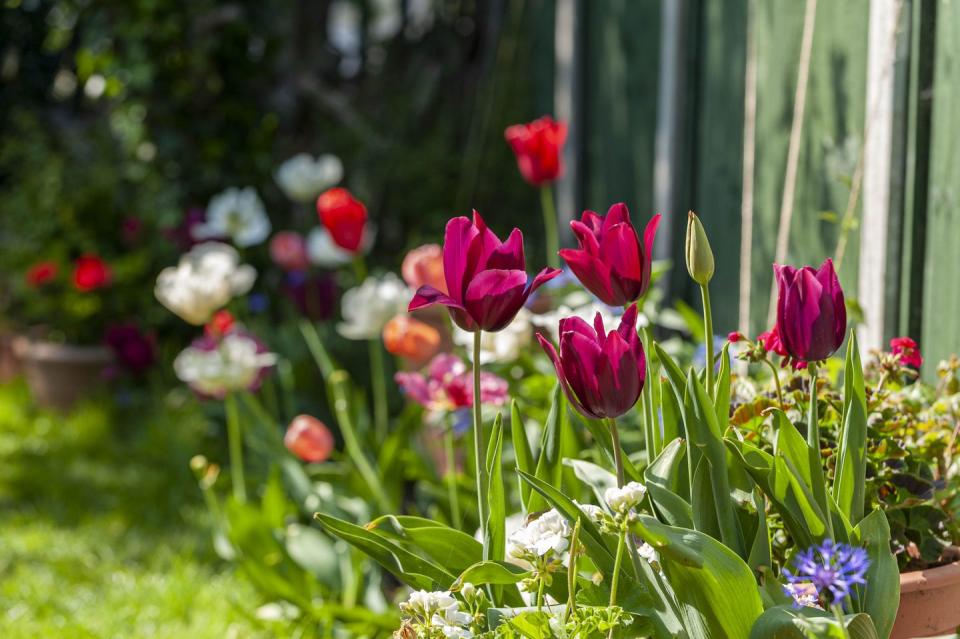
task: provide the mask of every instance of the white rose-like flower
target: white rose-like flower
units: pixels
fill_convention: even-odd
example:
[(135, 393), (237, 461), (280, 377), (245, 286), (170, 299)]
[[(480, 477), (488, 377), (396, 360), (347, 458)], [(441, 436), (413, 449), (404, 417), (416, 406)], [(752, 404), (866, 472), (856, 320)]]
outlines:
[(271, 231), (271, 224), (263, 203), (254, 188), (248, 187), (241, 189), (229, 188), (213, 197), (208, 205), (206, 212), (206, 221), (193, 227), (191, 233), (194, 239), (199, 240), (229, 237), (239, 247), (249, 247), (265, 242)]
[(241, 264), (238, 252), (231, 246), (217, 242), (208, 242), (196, 246), (182, 256), (177, 266), (163, 269), (156, 280), (155, 295), (160, 303), (189, 323), (199, 326), (208, 321), (213, 313), (224, 306), (234, 297), (248, 292), (256, 279), (256, 271), (251, 265)]
[(646, 487), (642, 484), (638, 482), (629, 482), (621, 488), (613, 487), (607, 488), (604, 494), (604, 498), (611, 509), (615, 512), (624, 513), (636, 507), (643, 499), (646, 493)]
[(229, 392), (249, 389), (254, 386), (262, 369), (275, 365), (277, 358), (273, 353), (263, 352), (260, 343), (253, 337), (244, 333), (234, 332), (226, 335), (218, 342), (204, 338), (183, 350), (175, 359), (173, 365), (177, 377), (198, 392), (209, 396), (220, 397)]
[(566, 519), (555, 509), (551, 509), (536, 519), (529, 522), (524, 526), (513, 533), (508, 539), (507, 554), (515, 558), (543, 557), (551, 553), (558, 556), (567, 550), (572, 529)]
[[(530, 322), (532, 314), (522, 307), (513, 321), (505, 328), (496, 332), (483, 331), (481, 335), (480, 364), (495, 363), (509, 363), (515, 361), (530, 344), (533, 336), (533, 330)], [(453, 341), (458, 345), (466, 347), (468, 357), (472, 359), (474, 333), (466, 331), (454, 325)]]
[(345, 338), (354, 340), (379, 339), (386, 323), (397, 314), (405, 312), (413, 293), (395, 273), (388, 273), (380, 277), (369, 277), (358, 287), (353, 288), (344, 293), (341, 303), (343, 321), (337, 327), (338, 332)]
[(324, 154), (314, 158), (306, 153), (299, 153), (282, 163), (276, 172), (275, 177), (276, 182), (287, 197), (296, 202), (303, 203), (309, 203), (325, 190), (339, 183), (343, 176), (343, 164), (337, 156), (330, 154)]

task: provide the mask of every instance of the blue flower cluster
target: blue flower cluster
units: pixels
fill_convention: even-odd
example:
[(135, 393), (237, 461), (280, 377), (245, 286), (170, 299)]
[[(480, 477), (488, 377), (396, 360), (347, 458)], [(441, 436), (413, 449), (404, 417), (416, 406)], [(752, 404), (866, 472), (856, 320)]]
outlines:
[(797, 607), (810, 604), (810, 596), (798, 596), (805, 586), (815, 589), (818, 600), (825, 605), (841, 602), (850, 596), (853, 586), (866, 584), (865, 577), (870, 561), (864, 549), (826, 539), (821, 545), (811, 547), (795, 555), (793, 572), (784, 568), (783, 575), (788, 583), (784, 591), (793, 597)]

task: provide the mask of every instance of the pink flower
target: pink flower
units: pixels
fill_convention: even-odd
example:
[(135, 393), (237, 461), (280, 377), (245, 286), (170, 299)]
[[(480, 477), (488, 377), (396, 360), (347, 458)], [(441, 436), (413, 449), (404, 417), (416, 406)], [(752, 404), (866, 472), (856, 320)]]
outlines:
[(411, 287), (415, 289), (425, 285), (431, 286), (442, 293), (447, 293), (443, 262), (443, 250), (438, 244), (426, 244), (409, 251), (402, 262), (401, 274), (406, 283)]
[(308, 269), (310, 265), (307, 253), (305, 240), (301, 235), (293, 231), (279, 231), (271, 239), (269, 247), (271, 259), (285, 271), (304, 270)]
[(464, 330), (496, 332), (506, 327), (521, 309), (531, 293), (544, 283), (560, 274), (559, 269), (545, 268), (529, 284), (526, 272), (522, 233), (515, 227), (506, 242), (502, 242), (485, 224), (478, 212), (474, 211), (472, 221), (466, 217), (453, 218), (447, 223), (443, 251), (443, 264), (447, 294), (429, 285), (421, 286), (410, 303), (408, 311), (436, 304), (447, 306), (454, 322)]
[(890, 343), (891, 353), (896, 356), (898, 356), (901, 363), (918, 369), (922, 366), (923, 360), (917, 344), (912, 338), (904, 336), (891, 339)]
[[(406, 395), (429, 410), (434, 411), (450, 412), (473, 405), (473, 380), (471, 372), (463, 361), (456, 356), (448, 353), (443, 353), (434, 357), (429, 365), (427, 376), (414, 372), (397, 372), (394, 378)], [(489, 405), (502, 406), (508, 400), (508, 385), (506, 381), (492, 373), (481, 372), (481, 402)]]
[(818, 270), (808, 266), (797, 269), (790, 266), (774, 265), (775, 274), (778, 287), (777, 318), (777, 333), (786, 352), (794, 359), (807, 362), (824, 360), (834, 353), (843, 342), (847, 327), (844, 296), (831, 260), (827, 258)]
[(776, 354), (784, 358), (781, 363), (782, 366), (790, 364), (794, 370), (803, 369), (807, 368), (807, 363), (800, 360), (792, 360), (783, 345), (778, 334), (776, 325), (771, 329), (757, 336), (757, 341), (762, 344), (765, 351), (769, 352), (773, 351)]

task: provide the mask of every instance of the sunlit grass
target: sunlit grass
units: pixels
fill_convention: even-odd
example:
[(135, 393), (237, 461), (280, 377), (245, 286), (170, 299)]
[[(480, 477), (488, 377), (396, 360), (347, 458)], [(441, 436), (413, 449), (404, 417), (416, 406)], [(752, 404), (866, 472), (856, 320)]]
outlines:
[(188, 465), (189, 457), (203, 449), (214, 458), (221, 454), (217, 440), (206, 431), (208, 424), (190, 401), (181, 406), (139, 399), (128, 408), (114, 409), (112, 396), (88, 403), (66, 417), (33, 409), (22, 384), (0, 386), (0, 636), (7, 638), (33, 637), (148, 637), (155, 638), (254, 637), (269, 636), (249, 617), (260, 602), (248, 583), (212, 553), (204, 509)]

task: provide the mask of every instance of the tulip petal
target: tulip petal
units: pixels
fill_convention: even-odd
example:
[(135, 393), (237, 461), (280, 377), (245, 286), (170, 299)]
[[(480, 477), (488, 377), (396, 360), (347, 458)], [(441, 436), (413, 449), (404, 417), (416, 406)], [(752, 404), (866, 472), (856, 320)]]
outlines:
[[(595, 212), (591, 210), (586, 210), (581, 214), (581, 219), (578, 223), (588, 229), (591, 235), (596, 236), (600, 236), (603, 226), (603, 218)], [(573, 222), (571, 222), (571, 229), (573, 226)]]
[(511, 322), (523, 304), (526, 298), (525, 288), (527, 277), (524, 271), (514, 270), (490, 269), (478, 273), (468, 285), (465, 296), (465, 305), (467, 312), (481, 330), (492, 332), (499, 331)]
[(598, 239), (599, 230), (596, 230), (579, 221), (575, 220), (570, 223), (571, 229), (577, 238), (580, 246), (580, 250), (586, 251), (589, 254), (595, 256), (599, 255), (600, 246)]
[(640, 341), (637, 331), (638, 308), (637, 304), (631, 304), (626, 310), (621, 318), (619, 326), (617, 330), (625, 341), (633, 347), (634, 344)]
[(597, 374), (600, 389), (605, 389), (606, 411), (608, 418), (621, 415), (632, 408), (638, 399), (641, 391), (645, 374), (645, 360), (634, 357), (628, 344), (617, 331), (612, 331), (604, 345), (603, 354)]
[(576, 332), (583, 335), (590, 340), (597, 341), (597, 334), (595, 330), (591, 325), (581, 318), (576, 316), (560, 319), (558, 332), (560, 336), (568, 332)]
[(524, 300), (541, 286), (547, 282), (560, 275), (562, 271), (558, 269), (549, 267), (544, 267), (534, 278), (524, 293)]
[(522, 233), (519, 229), (514, 228), (506, 242), (503, 243), (492, 252), (483, 268), (488, 269), (513, 270), (525, 270), (525, 261), (523, 245), (523, 237)]
[(621, 202), (612, 205), (608, 210), (607, 214), (603, 220), (603, 230), (604, 234), (615, 225), (620, 224), (626, 224), (631, 226), (630, 219), (629, 210), (625, 204)]
[(606, 417), (604, 410), (604, 394), (597, 375), (602, 365), (603, 355), (596, 341), (579, 332), (570, 331), (562, 334), (560, 340), (560, 360), (566, 377), (571, 387), (584, 406), (588, 408), (590, 412), (601, 417)]
[(844, 295), (831, 258), (827, 258), (817, 272), (817, 278), (824, 288), (825, 294), (832, 302), (834, 317), (833, 328), (834, 350), (840, 347), (845, 337), (847, 324), (846, 312)]
[(592, 293), (607, 305), (617, 305), (617, 299), (610, 283), (610, 270), (600, 259), (582, 250), (572, 249), (563, 249), (559, 251), (559, 256), (563, 259), (580, 282)]
[(487, 269), (487, 265), (494, 252), (502, 246), (501, 241), (486, 225), (478, 211), (473, 210), (473, 224), (477, 233), (471, 240), (468, 248), (466, 266), (464, 272), (464, 282), (465, 288), (469, 287), (471, 281), (476, 274)]
[(408, 306), (408, 312), (409, 312), (435, 304), (439, 304), (461, 310), (465, 310), (464, 306), (449, 296), (434, 288), (428, 285), (424, 285), (418, 289)]
[(652, 265), (654, 242), (658, 227), (661, 220), (661, 214), (657, 214), (651, 218), (646, 226), (644, 232), (643, 276), (641, 282), (641, 295), (645, 292), (649, 286), (652, 270)]
[(568, 399), (580, 413), (589, 418), (599, 419), (601, 417), (588, 410), (581, 402), (570, 386), (563, 369), (560, 358), (553, 343), (544, 337), (541, 333), (537, 333), (536, 337), (541, 346), (552, 362), (561, 385)]
[(644, 261), (636, 231), (630, 224), (616, 224), (608, 229), (600, 243), (600, 253), (610, 268), (612, 274), (619, 277), (635, 281), (639, 284), (643, 279)]
[(465, 287), (464, 278), (467, 268), (469, 248), (472, 240), (478, 233), (468, 217), (461, 216), (451, 219), (446, 226), (443, 249), (443, 260), (444, 274), (449, 295), (455, 300), (462, 301)]

